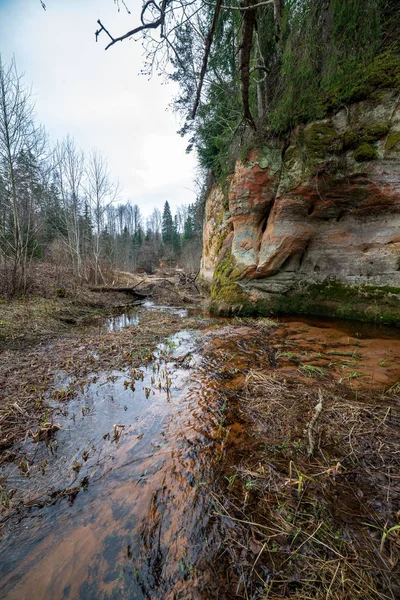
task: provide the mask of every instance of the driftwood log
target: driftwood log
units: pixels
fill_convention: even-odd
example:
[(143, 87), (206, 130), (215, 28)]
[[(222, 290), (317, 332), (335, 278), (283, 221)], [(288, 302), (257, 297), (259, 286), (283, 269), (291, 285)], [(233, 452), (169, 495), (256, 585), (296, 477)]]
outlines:
[(148, 297), (148, 292), (143, 291), (139, 291), (131, 287), (119, 287), (99, 286), (94, 287), (89, 287), (90, 291), (97, 292), (119, 292), (129, 294), (138, 299), (144, 299)]

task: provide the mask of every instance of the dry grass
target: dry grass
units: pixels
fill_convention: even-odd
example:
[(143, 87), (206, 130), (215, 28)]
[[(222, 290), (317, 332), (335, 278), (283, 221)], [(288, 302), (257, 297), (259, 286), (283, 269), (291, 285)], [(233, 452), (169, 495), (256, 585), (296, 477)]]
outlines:
[(38, 299), (11, 301), (0, 301), (0, 344), (4, 344), (21, 340), (34, 339), (39, 335), (44, 337), (65, 330), (66, 326), (60, 320), (60, 315), (63, 314), (64, 306), (58, 301), (54, 299), (36, 298)]
[(261, 317), (257, 318), (235, 317), (232, 321), (234, 325), (242, 326), (240, 325), (250, 326), (258, 329), (263, 332), (267, 332), (274, 329), (278, 327), (282, 324), (278, 321), (270, 318)]
[(68, 325), (80, 323), (97, 313), (118, 309), (131, 303), (132, 296), (120, 293), (114, 293), (103, 294), (90, 291), (88, 284), (79, 284), (70, 270), (55, 265), (51, 263), (38, 263), (31, 267), (32, 282), (27, 296), (9, 299), (0, 296), (0, 352), (5, 346), (15, 345), (26, 346), (35, 342), (39, 342), (56, 335), (65, 334), (68, 330)]
[[(52, 393), (53, 398), (60, 401), (67, 400), (89, 382), (89, 376), (93, 377), (99, 372), (138, 367), (152, 359), (155, 347), (164, 339), (182, 328), (182, 319), (174, 315), (162, 312), (143, 310), (140, 316), (140, 323), (116, 333), (95, 332), (91, 327), (84, 331), (70, 332), (70, 341), (63, 339), (55, 341), (50, 350), (47, 346), (36, 346), (29, 350), (11, 350), (3, 352), (0, 367), (0, 448), (4, 450), (11, 447), (13, 443), (22, 438), (32, 429), (39, 428), (45, 423), (51, 422), (52, 409), (48, 399), (48, 392)], [(72, 377), (68, 390), (58, 390), (54, 383), (56, 375), (60, 370)], [(186, 319), (185, 326), (195, 328), (198, 324), (196, 320)], [(11, 455), (3, 451), (2, 460), (9, 460)]]
[(234, 456), (226, 457), (224, 481), (214, 499), (217, 514), (226, 525), (225, 551), (229, 556), (231, 575), (236, 582), (236, 597), (240, 598), (338, 600), (398, 598), (400, 593), (399, 563), (400, 555), (400, 464), (400, 440), (398, 435), (400, 423), (400, 397), (394, 394), (357, 397), (352, 391), (331, 381), (325, 382), (323, 390), (315, 384), (313, 388), (296, 378), (279, 379), (258, 371), (249, 371), (240, 401), (240, 413), (252, 433), (241, 448), (230, 448)]

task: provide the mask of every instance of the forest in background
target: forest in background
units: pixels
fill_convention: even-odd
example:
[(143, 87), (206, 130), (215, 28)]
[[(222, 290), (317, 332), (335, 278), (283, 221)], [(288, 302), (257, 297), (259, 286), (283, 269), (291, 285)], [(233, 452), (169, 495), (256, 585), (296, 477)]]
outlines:
[(68, 270), (78, 282), (105, 283), (115, 269), (134, 272), (141, 268), (150, 273), (162, 263), (168, 266), (180, 266), (190, 272), (198, 270), (201, 251), (202, 216), (200, 200), (192, 205), (178, 207), (174, 216), (167, 200), (162, 213), (157, 207), (147, 219), (143, 218), (139, 206), (124, 200), (118, 181), (109, 172), (106, 158), (96, 149), (85, 155), (71, 136), (55, 144), (51, 143), (43, 126), (37, 122), (31, 95), (17, 71), (15, 62), (5, 66), (0, 57), (0, 295), (11, 296), (28, 293), (33, 282), (35, 264), (45, 262)]
[[(218, 0), (214, 3), (201, 0), (165, 0), (161, 3), (143, 2), (139, 26), (116, 39), (100, 21), (96, 39), (108, 39), (108, 47), (121, 40), (141, 37), (146, 52), (143, 73), (151, 75), (156, 71), (177, 82), (181, 88), (173, 107), (181, 118), (181, 134), (189, 137), (188, 151), (196, 150), (205, 185), (194, 206), (180, 207), (173, 216), (168, 204), (144, 221), (138, 206), (123, 200), (118, 184), (109, 173), (106, 159), (95, 150), (85, 156), (70, 136), (52, 146), (44, 129), (36, 120), (32, 100), (14, 64), (0, 66), (0, 293), (9, 296), (28, 292), (30, 284), (30, 266), (39, 261), (68, 264), (78, 281), (105, 282), (108, 270), (151, 270), (162, 262), (197, 271), (201, 253), (202, 209), (209, 184), (216, 179), (225, 181), (238, 157), (244, 158), (251, 147), (288, 140), (293, 129), (299, 124), (323, 117), (339, 107), (380, 93), (382, 89), (400, 86), (399, 13), (397, 0), (234, 0), (227, 6)], [(129, 11), (128, 4), (116, 2), (118, 9)]]

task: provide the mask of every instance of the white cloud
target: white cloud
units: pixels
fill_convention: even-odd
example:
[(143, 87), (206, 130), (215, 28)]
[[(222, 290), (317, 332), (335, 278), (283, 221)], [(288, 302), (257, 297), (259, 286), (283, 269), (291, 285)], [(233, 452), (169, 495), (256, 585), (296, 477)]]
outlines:
[(105, 52), (106, 39), (103, 35), (96, 44), (94, 34), (99, 17), (115, 35), (128, 31), (138, 20), (139, 0), (131, 0), (132, 16), (127, 15), (124, 11), (118, 12), (112, 0), (46, 0), (47, 12), (43, 11), (39, 0), (0, 0), (0, 35), (2, 56), (7, 61), (15, 54), (18, 70), (25, 73), (25, 81), (33, 86), (38, 117), (48, 130), (52, 139), (61, 138), (70, 132), (85, 151), (97, 146), (106, 156), (113, 175), (121, 180), (124, 196), (138, 203), (145, 216), (156, 206), (160, 208), (167, 199), (173, 205), (194, 202), (193, 184), (195, 164), (194, 156), (185, 154), (186, 142), (175, 133), (179, 126), (174, 115), (167, 108), (177, 90), (174, 84), (163, 85), (160, 76), (150, 80), (138, 74), (143, 65), (143, 50), (140, 43), (127, 40)]

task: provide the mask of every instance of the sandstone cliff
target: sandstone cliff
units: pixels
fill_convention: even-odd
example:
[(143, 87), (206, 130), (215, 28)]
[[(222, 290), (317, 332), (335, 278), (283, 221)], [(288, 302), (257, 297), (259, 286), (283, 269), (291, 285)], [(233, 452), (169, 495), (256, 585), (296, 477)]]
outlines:
[(292, 313), (321, 314), (400, 324), (400, 96), (398, 90), (385, 90), (377, 98), (356, 103), (340, 110), (330, 118), (297, 127), (285, 148), (280, 141), (249, 151), (245, 159), (237, 161), (235, 171), (224, 186), (214, 185), (207, 198), (202, 267), (202, 277), (211, 284), (212, 309), (221, 313), (263, 314)]

